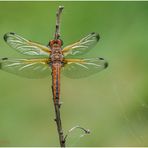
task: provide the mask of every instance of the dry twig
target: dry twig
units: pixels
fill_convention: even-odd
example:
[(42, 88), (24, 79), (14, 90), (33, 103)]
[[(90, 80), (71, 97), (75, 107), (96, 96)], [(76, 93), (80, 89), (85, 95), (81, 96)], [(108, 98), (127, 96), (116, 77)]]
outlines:
[[(57, 99), (56, 103), (53, 96), (54, 107), (55, 109), (55, 114), (56, 116), (55, 121), (57, 125), (57, 129), (59, 137), (60, 145), (61, 147), (65, 147), (65, 142), (64, 133), (63, 133), (61, 120), (60, 113), (60, 106), (61, 104), (59, 102), (60, 98), (57, 98)], [(64, 7), (63, 6), (59, 6), (58, 10), (56, 14), (56, 25), (55, 36), (55, 40), (58, 39), (59, 39), (60, 35), (60, 16)], [(52, 92), (53, 90), (53, 85), (52, 87)]]

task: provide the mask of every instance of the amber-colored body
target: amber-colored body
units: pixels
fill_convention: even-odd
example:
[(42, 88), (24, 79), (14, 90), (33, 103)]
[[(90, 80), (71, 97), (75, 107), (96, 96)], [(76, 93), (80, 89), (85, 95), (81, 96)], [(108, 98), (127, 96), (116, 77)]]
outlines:
[(62, 65), (63, 60), (62, 47), (61, 49), (62, 43), (62, 41), (60, 40), (53, 40), (49, 42), (49, 45), (51, 49), (50, 60), (51, 58), (51, 65), (50, 65), (52, 69), (52, 81), (53, 95), (55, 102), (59, 103), (60, 95), (60, 71), (63, 64)]

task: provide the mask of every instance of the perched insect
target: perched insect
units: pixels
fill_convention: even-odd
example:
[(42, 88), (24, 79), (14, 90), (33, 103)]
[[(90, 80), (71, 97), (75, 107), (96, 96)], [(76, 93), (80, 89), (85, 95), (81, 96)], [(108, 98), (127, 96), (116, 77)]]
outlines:
[[(70, 78), (79, 78), (86, 77), (90, 75), (94, 74), (106, 68), (107, 68), (108, 64), (103, 58), (96, 58), (84, 59), (74, 58), (78, 55), (81, 55), (86, 53), (95, 45), (96, 45), (99, 40), (99, 34), (93, 32), (75, 43), (62, 48), (63, 43), (62, 41), (58, 36), (54, 39), (50, 41), (49, 42), (48, 46), (46, 46), (33, 42), (22, 37), (14, 33), (7, 33), (4, 35), (4, 39), (6, 43), (20, 53), (25, 55), (38, 57), (39, 58), (23, 59), (18, 59), (4, 58), (0, 59), (0, 69), (11, 73), (30, 78), (40, 78), (45, 77), (50, 75), (51, 72), (52, 76), (52, 80), (53, 94), (55, 100), (59, 100), (60, 96), (60, 74), (61, 72), (66, 76)], [(73, 58), (68, 58), (69, 56)]]

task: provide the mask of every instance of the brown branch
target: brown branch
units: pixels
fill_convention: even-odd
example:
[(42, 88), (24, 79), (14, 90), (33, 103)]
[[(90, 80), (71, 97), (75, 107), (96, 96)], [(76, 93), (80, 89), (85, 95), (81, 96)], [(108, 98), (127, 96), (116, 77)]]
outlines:
[[(65, 148), (66, 144), (66, 140), (70, 132), (76, 129), (77, 128), (85, 132), (85, 134), (89, 134), (90, 132), (90, 131), (83, 128), (84, 127), (76, 126), (69, 130), (69, 131), (66, 135), (65, 137), (63, 132), (62, 125), (60, 114), (60, 105), (61, 107), (60, 101), (59, 103), (60, 98), (56, 96), (56, 98), (54, 98), (54, 89), (52, 85), (53, 100), (55, 111), (55, 116), (56, 116), (55, 120), (57, 127), (58, 134), (59, 138), (60, 146), (63, 148)], [(64, 7), (63, 6), (59, 6), (58, 10), (56, 14), (56, 26), (55, 35), (54, 39), (56, 40), (60, 38), (60, 18), (62, 11)]]
[(64, 8), (64, 6), (59, 6), (58, 10), (56, 14), (56, 26), (55, 35), (54, 39), (58, 39), (60, 36), (60, 16), (62, 12), (62, 11)]
[[(67, 140), (65, 140), (63, 131), (62, 126), (60, 114), (60, 106), (61, 106), (59, 101), (60, 99), (61, 98), (56, 98), (56, 99), (55, 101), (54, 94), (53, 86), (52, 85), (53, 100), (55, 110), (55, 114), (56, 116), (55, 121), (57, 125), (57, 129), (59, 137), (60, 146), (63, 147), (65, 147), (65, 141)], [(55, 40), (59, 38), (60, 36), (60, 16), (62, 11), (64, 7), (63, 6), (59, 6), (58, 10), (56, 14), (56, 25), (55, 36)]]
[[(54, 107), (55, 109), (55, 114), (56, 116), (55, 121), (57, 125), (57, 130), (58, 132), (60, 145), (61, 147), (65, 147), (65, 144), (66, 140), (64, 136), (63, 129), (62, 131), (62, 126), (60, 114), (60, 110), (59, 97), (55, 103), (55, 100), (53, 96)], [(53, 85), (52, 87), (52, 93), (53, 91)]]

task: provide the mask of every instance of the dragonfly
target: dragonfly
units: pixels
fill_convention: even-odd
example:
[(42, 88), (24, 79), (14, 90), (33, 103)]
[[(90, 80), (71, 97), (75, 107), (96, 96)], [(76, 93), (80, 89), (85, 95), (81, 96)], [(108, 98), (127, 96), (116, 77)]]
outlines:
[(21, 54), (26, 55), (31, 58), (19, 58), (21, 59), (9, 58), (5, 57), (0, 59), (0, 69), (7, 72), (21, 76), (29, 78), (43, 78), (49, 76), (51, 73), (52, 77), (53, 98), (59, 102), (60, 94), (60, 79), (61, 73), (67, 77), (75, 79), (78, 78), (84, 78), (99, 72), (108, 67), (108, 62), (102, 58), (98, 57), (94, 58), (78, 58), (76, 57), (81, 56), (86, 53), (90, 51), (98, 42), (100, 38), (99, 34), (94, 32), (91, 33), (87, 35), (81, 39), (67, 46), (63, 47), (63, 41), (59, 38), (55, 38), (52, 40), (50, 40), (47, 46), (43, 45), (39, 43), (28, 40), (21, 36), (15, 33), (9, 32), (4, 35), (4, 41), (11, 47)]

